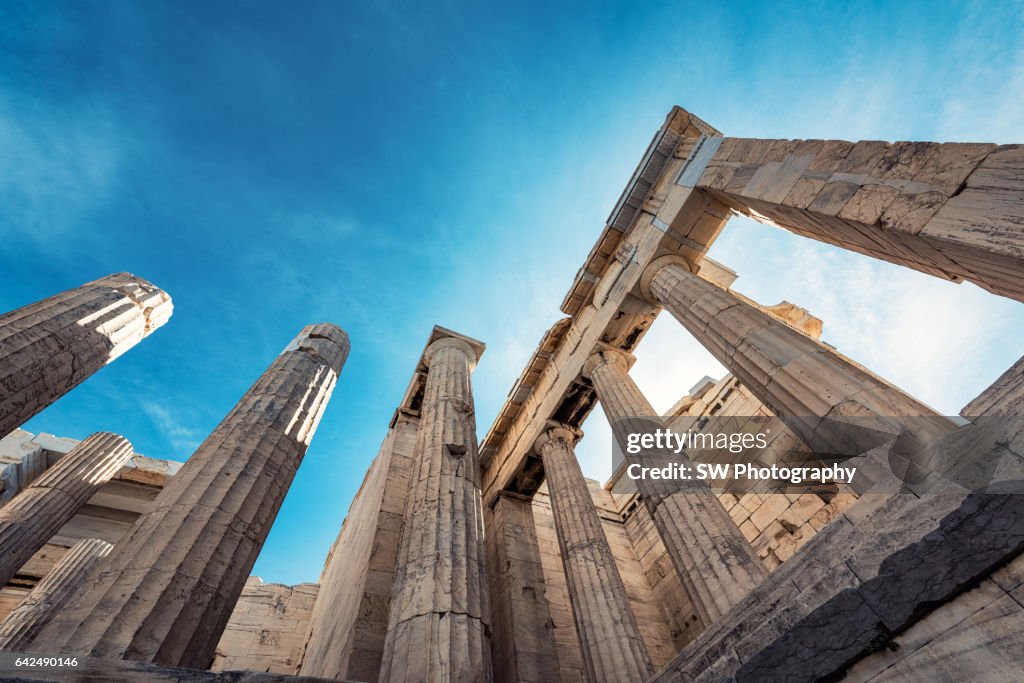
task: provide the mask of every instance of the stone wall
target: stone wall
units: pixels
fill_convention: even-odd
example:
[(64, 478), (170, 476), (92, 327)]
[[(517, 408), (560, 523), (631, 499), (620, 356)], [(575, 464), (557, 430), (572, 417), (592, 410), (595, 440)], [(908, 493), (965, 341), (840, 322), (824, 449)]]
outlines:
[(1021, 638), (1024, 633), (1024, 556), (1020, 556), (970, 590), (938, 608), (852, 667), (843, 680), (851, 683), (891, 681), (927, 683), (933, 681), (984, 681), (988, 683), (1016, 683), (1021, 680)]
[(647, 509), (637, 500), (633, 500), (625, 513), (624, 528), (633, 545), (635, 553), (664, 620), (669, 629), (676, 650), (680, 649), (698, 635), (703, 627), (695, 608), (684, 591), (675, 567)]
[(318, 590), (318, 584), (305, 583), (292, 586), (272, 583), (264, 584), (260, 577), (249, 577), (218, 645), (211, 671), (243, 670), (287, 674), (297, 674), (312, 610)]
[(321, 600), (316, 603), (308, 628), (306, 649), (300, 670), (305, 675), (375, 682), (379, 674), (388, 621), (389, 607), (416, 435), (415, 424), (401, 414), (384, 441), (349, 509), (340, 533), (326, 560), (321, 579)]
[[(743, 492), (739, 493), (722, 493), (717, 496), (740, 530), (769, 570), (774, 570), (844, 510), (856, 501), (856, 496), (849, 493), (805, 493), (792, 494)], [(772, 416), (768, 409), (730, 374), (711, 384), (705, 383), (695, 392), (681, 400), (673, 409), (672, 416)], [(787, 430), (775, 434), (771, 439), (771, 446), (783, 450), (799, 446), (799, 439)], [(816, 328), (820, 334), (820, 321), (812, 317), (817, 323)]]

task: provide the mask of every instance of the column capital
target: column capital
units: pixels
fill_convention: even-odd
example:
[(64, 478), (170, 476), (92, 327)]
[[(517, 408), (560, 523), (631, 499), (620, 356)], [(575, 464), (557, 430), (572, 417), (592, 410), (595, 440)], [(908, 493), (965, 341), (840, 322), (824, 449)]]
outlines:
[(663, 305), (653, 294), (651, 290), (651, 284), (657, 273), (667, 266), (673, 265), (677, 265), (691, 273), (695, 273), (696, 269), (694, 265), (681, 256), (672, 254), (657, 258), (645, 267), (640, 279), (639, 286), (641, 296), (647, 301), (656, 305)]
[(541, 454), (544, 446), (548, 443), (559, 439), (563, 439), (572, 447), (582, 438), (583, 433), (580, 429), (554, 421), (549, 420), (544, 429), (534, 443), (534, 452)]
[(438, 352), (447, 349), (456, 349), (462, 351), (466, 356), (469, 362), (471, 370), (475, 368), (478, 357), (476, 350), (466, 341), (462, 339), (454, 337), (445, 337), (434, 341), (428, 345), (423, 354), (423, 362), (429, 368), (434, 358)]
[(628, 372), (636, 360), (635, 356), (628, 352), (604, 343), (598, 343), (594, 348), (591, 354), (584, 364), (582, 371), (583, 376), (590, 379), (593, 371), (602, 366), (610, 364), (614, 364), (620, 367), (623, 371)]

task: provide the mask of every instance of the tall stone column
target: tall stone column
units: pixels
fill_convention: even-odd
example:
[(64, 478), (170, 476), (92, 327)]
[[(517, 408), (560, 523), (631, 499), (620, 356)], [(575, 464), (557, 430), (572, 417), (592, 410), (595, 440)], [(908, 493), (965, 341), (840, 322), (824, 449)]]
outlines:
[(33, 650), (136, 660), (189, 668), (207, 668), (230, 615), (319, 422), (348, 353), (349, 341), (344, 332), (332, 324), (309, 325), (288, 345), (154, 500), (151, 509), (140, 517), (97, 572), (93, 573), (79, 596), (39, 634), (31, 646)]
[[(685, 260), (670, 256), (657, 259), (645, 270), (640, 284), (645, 297), (663, 306), (743, 384), (816, 452), (863, 452), (878, 444), (868, 430), (836, 429), (843, 420), (904, 436), (908, 443), (904, 451), (909, 453), (951, 431), (956, 425), (927, 406), (823, 344), (771, 316), (740, 297), (691, 273)], [(863, 450), (850, 440), (863, 438)]]
[(556, 530), (566, 573), (568, 588), (588, 680), (596, 683), (605, 681), (644, 682), (654, 673), (651, 661), (630, 605), (627, 594), (573, 447), (579, 434), (559, 425), (549, 429), (541, 435), (535, 446), (543, 461)]
[[(702, 482), (692, 482), (685, 491), (665, 491), (646, 478), (635, 481), (642, 500), (649, 511), (667, 549), (681, 581), (705, 626), (710, 625), (744, 597), (768, 575), (766, 569), (710, 488)], [(626, 353), (610, 347), (602, 347), (585, 363), (584, 374), (592, 380), (599, 400), (619, 443), (625, 443), (627, 433), (649, 431), (657, 414), (628, 374), (632, 359)]]
[(29, 594), (0, 624), (0, 650), (18, 651), (31, 642), (46, 623), (61, 611), (82, 586), (88, 573), (100, 560), (108, 555), (113, 546), (99, 539), (84, 539), (72, 546), (64, 556), (34, 588)]
[(121, 436), (109, 433), (97, 433), (82, 441), (17, 495), (0, 510), (0, 586), (6, 584), (27, 561), (106, 483), (112, 478), (133, 455), (132, 445)]
[(559, 678), (559, 663), (540, 550), (533, 514), (532, 499), (521, 494), (503, 491), (498, 494), (487, 521), (488, 576), (491, 600), (493, 632), (493, 668), (495, 683), (545, 683)]
[(0, 436), (5, 435), (38, 413), (161, 326), (170, 318), (173, 308), (170, 297), (163, 291), (146, 281), (128, 273), (117, 273), (91, 282), (0, 316)]
[(473, 682), (491, 681), (489, 614), (476, 431), (470, 375), (479, 356), (478, 350), (462, 338), (444, 337), (428, 345), (422, 360), (428, 367), (412, 473), (384, 651), (380, 682), (446, 681)]

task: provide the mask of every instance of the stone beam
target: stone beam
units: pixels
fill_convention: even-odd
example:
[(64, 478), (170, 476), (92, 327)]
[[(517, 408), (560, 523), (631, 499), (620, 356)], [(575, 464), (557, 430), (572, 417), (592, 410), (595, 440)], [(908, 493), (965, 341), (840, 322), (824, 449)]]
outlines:
[[(564, 301), (562, 310), (572, 316), (551, 329), (533, 358), (481, 447), (485, 463), (483, 480), (485, 505), (492, 504), (498, 492), (514, 485), (531, 460), (532, 447), (550, 418), (565, 422), (567, 415), (581, 421), (594, 399), (584, 400), (578, 394), (590, 391), (578, 382), (583, 364), (597, 344), (606, 343), (628, 350), (636, 346), (655, 318), (659, 309), (633, 295), (643, 270), (652, 260), (667, 254), (677, 254), (707, 269), (706, 277), (727, 278), (729, 273), (703, 256), (727, 221), (729, 208), (705, 192), (679, 187), (674, 182), (701, 137), (713, 133), (714, 129), (682, 109), (676, 108), (656, 135)], [(577, 401), (579, 407), (567, 409), (567, 401)], [(522, 380), (529, 378), (528, 389)]]
[(427, 369), (398, 559), (379, 681), (491, 681), (490, 621), (475, 414), (470, 375), (483, 351), (482, 343), (436, 330), (421, 360)]
[(170, 297), (163, 291), (146, 281), (128, 273), (117, 273), (91, 282), (0, 316), (0, 438), (31, 418), (164, 324), (170, 318), (173, 308)]
[(35, 638), (45, 624), (62, 611), (64, 607), (81, 588), (89, 571), (103, 558), (108, 555), (113, 546), (99, 539), (84, 539), (73, 545), (31, 592), (0, 624), (0, 650), (21, 650)]
[(744, 139), (713, 137), (705, 138), (677, 181), (683, 186), (705, 190), (737, 212), (811, 238), (957, 282), (965, 279), (997, 294), (1024, 301), (1024, 159), (1024, 146), (977, 143), (958, 143)]
[(97, 433), (85, 439), (0, 509), (0, 586), (6, 584), (31, 557), (51, 539), (102, 486), (112, 479), (132, 456), (132, 446), (125, 438), (110, 433)]
[(44, 652), (137, 660), (175, 666), (205, 668), (211, 664), (217, 644), (321, 418), (350, 349), (346, 333), (330, 323), (307, 326), (287, 346), (154, 500), (151, 509), (139, 518), (96, 573), (91, 574), (81, 594), (39, 634), (28, 649)]

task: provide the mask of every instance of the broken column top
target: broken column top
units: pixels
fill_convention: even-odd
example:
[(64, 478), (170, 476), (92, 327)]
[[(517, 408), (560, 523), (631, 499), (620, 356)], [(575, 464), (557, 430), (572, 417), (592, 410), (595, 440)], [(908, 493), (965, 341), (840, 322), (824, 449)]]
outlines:
[(145, 326), (143, 336), (147, 335), (167, 322), (173, 313), (173, 305), (171, 297), (163, 290), (144, 279), (128, 272), (118, 272), (84, 284), (81, 288), (94, 287), (107, 287), (124, 295), (144, 312)]
[(319, 323), (306, 326), (285, 348), (282, 354), (296, 350), (313, 353), (318, 356), (337, 373), (341, 371), (350, 350), (350, 344), (348, 336), (340, 327), (331, 323)]

